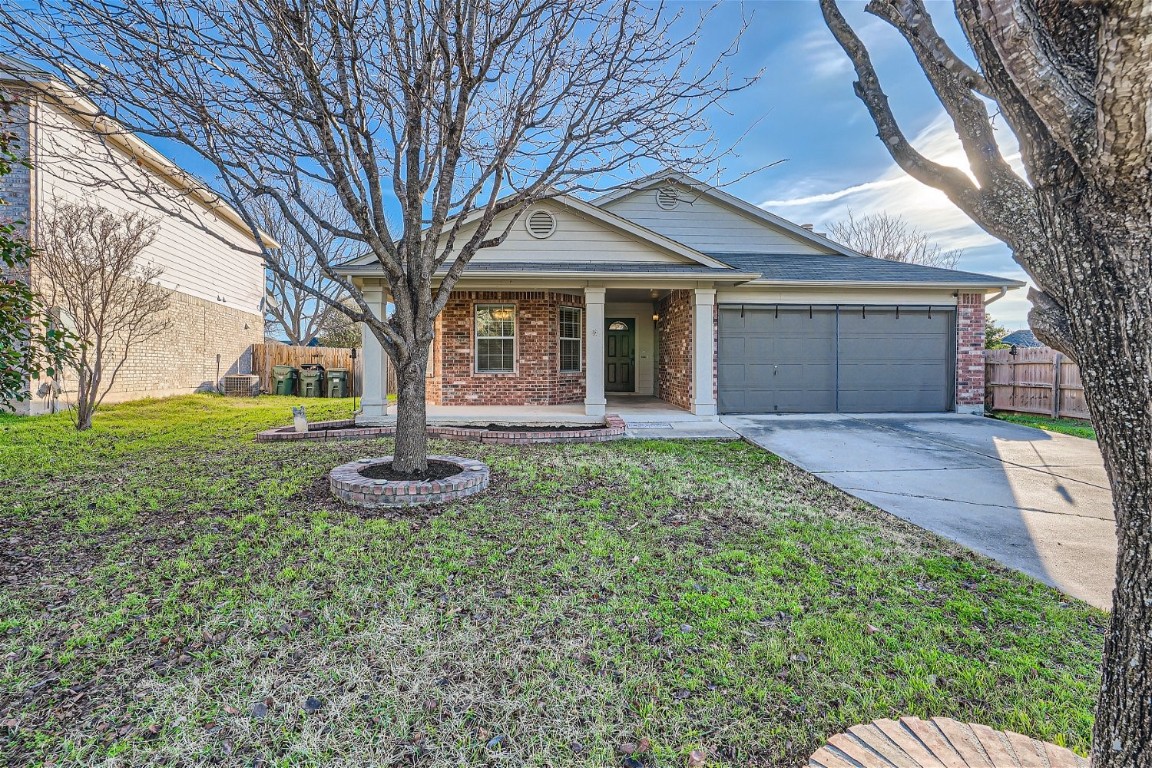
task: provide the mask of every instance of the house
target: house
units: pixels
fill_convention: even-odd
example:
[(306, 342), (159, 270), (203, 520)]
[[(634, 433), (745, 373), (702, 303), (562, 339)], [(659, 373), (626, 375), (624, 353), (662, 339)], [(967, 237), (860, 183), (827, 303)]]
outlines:
[[(105, 402), (188, 393), (205, 386), (216, 387), (222, 375), (251, 371), (251, 346), (264, 340), (264, 270), (257, 240), (239, 216), (204, 185), (134, 135), (96, 114), (95, 109), (48, 73), (8, 56), (0, 56), (0, 88), (16, 102), (6, 121), (31, 161), (31, 169), (19, 168), (0, 179), (0, 198), (8, 203), (0, 209), (0, 218), (26, 222), (31, 243), (36, 244), (41, 217), (47, 208), (60, 202), (94, 201), (112, 212), (141, 211), (159, 222), (156, 239), (140, 258), (163, 269), (156, 282), (169, 291), (170, 329), (132, 349)], [(28, 413), (45, 409), (46, 400), (15, 404)], [(22, 276), (36, 286), (41, 279), (34, 259), (30, 273)], [(65, 377), (65, 401), (69, 383)]]
[(1046, 346), (1035, 335), (1030, 329), (1023, 329), (1012, 332), (1006, 335), (1000, 340), (1002, 344), (1020, 348), (1038, 348)]
[[(502, 244), (476, 254), (437, 321), (427, 385), (429, 403), (437, 405), (551, 405), (583, 403), (587, 415), (604, 415), (611, 399), (649, 395), (704, 418), (733, 413), (982, 411), (985, 304), (1023, 283), (1000, 277), (872, 259), (696, 179), (665, 171), (588, 202), (568, 195), (539, 203), (527, 211)], [(364, 423), (384, 418), (381, 370), (385, 357), (366, 333)], [(373, 257), (363, 257), (342, 266), (382, 312), (388, 288)]]

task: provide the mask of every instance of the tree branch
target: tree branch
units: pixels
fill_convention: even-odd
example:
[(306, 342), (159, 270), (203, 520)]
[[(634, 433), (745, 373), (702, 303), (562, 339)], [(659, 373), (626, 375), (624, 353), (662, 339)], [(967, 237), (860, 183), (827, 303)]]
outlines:
[(940, 164), (926, 158), (909, 143), (894, 117), (867, 50), (858, 36), (844, 18), (834, 0), (819, 0), (827, 26), (851, 60), (858, 78), (854, 85), (855, 92), (867, 108), (877, 128), (879, 137), (897, 164), (910, 175), (923, 183), (942, 191), (964, 211), (973, 211), (979, 208), (979, 192), (966, 175), (958, 169)]
[(1058, 143), (1075, 158), (1082, 161), (1090, 157), (1092, 153), (1094, 122), (1094, 108), (1091, 96), (1081, 90), (1051, 53), (1055, 46), (1037, 13), (1033, 0), (978, 0), (982, 27), (990, 39), (1007, 74)]

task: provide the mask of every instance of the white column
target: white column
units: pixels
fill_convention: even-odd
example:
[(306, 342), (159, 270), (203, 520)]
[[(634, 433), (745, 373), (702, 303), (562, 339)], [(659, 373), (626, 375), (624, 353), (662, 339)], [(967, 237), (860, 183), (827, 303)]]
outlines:
[(699, 416), (716, 416), (716, 404), (714, 390), (714, 357), (715, 349), (714, 322), (715, 288), (696, 288), (695, 293), (694, 355), (693, 374), (693, 412)]
[[(388, 358), (375, 335), (367, 324), (362, 324), (363, 347), (362, 352), (363, 391), (360, 410), (356, 420), (358, 424), (378, 425), (385, 422), (387, 414), (387, 376)], [(382, 288), (366, 288), (363, 292), (364, 298), (381, 319), (385, 316), (386, 298)]]
[(585, 379), (586, 389), (585, 405), (587, 416), (603, 416), (606, 411), (606, 402), (604, 386), (604, 367), (605, 295), (606, 289), (602, 287), (589, 287), (584, 289), (586, 326), (585, 331), (586, 343)]

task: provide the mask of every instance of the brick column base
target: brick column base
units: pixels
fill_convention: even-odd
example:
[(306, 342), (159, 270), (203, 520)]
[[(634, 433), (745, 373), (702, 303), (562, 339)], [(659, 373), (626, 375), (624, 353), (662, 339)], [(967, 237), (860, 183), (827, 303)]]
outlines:
[(982, 414), (984, 410), (985, 386), (985, 367), (984, 354), (985, 332), (985, 310), (983, 293), (962, 293), (958, 296), (956, 331), (956, 387), (955, 410), (960, 413)]

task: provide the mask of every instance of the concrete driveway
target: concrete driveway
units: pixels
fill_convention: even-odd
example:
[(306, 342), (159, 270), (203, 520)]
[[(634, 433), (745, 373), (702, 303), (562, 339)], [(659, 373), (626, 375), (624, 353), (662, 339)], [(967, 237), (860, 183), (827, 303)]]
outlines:
[(853, 495), (898, 516), (1035, 577), (1099, 608), (1111, 607), (1116, 548), (1110, 489), (1099, 452), (1094, 441), (1048, 432), (981, 417), (941, 414), (937, 415), (830, 415), (722, 417), (723, 422), (742, 436)]

